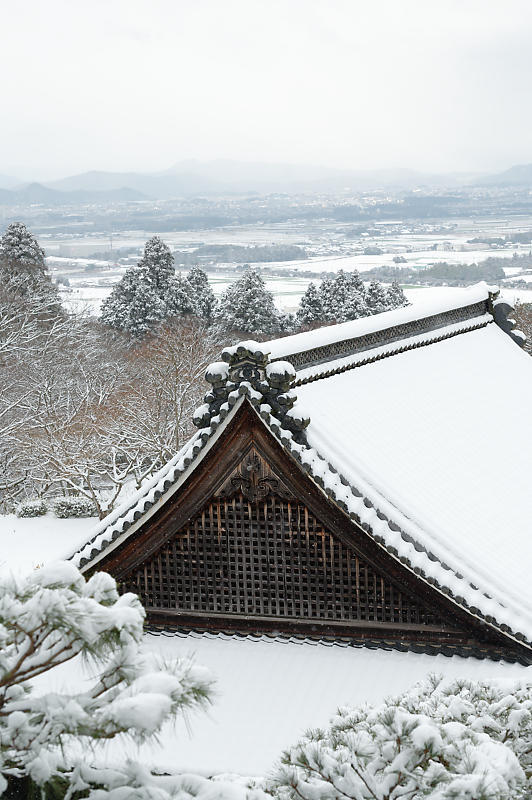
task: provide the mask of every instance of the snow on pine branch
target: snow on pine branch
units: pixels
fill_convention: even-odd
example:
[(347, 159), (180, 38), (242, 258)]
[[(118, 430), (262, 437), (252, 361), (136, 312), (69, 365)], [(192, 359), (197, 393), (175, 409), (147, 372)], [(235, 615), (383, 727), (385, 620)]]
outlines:
[[(162, 662), (141, 650), (144, 611), (137, 597), (129, 593), (118, 595), (115, 581), (106, 573), (97, 573), (87, 581), (71, 563), (58, 562), (24, 577), (2, 577), (0, 584), (0, 795), (6, 790), (8, 778), (27, 775), (40, 786), (58, 777), (72, 776), (70, 758), (82, 746), (83, 753), (94, 741), (126, 735), (139, 743), (154, 737), (164, 722), (184, 711), (203, 708), (209, 702), (212, 682), (208, 673), (187, 659)], [(41, 676), (75, 657), (88, 659), (92, 678), (83, 681), (83, 690), (62, 693), (38, 691)], [(37, 678), (35, 687), (29, 682)]]
[(309, 731), (294, 747), (284, 753), (281, 764), (270, 783), (270, 791), (280, 800), (389, 800), (423, 798), (434, 800), (515, 800), (528, 798), (532, 789), (532, 686), (519, 685), (510, 688), (491, 683), (460, 680), (444, 683), (441, 678), (432, 676), (410, 690), (375, 707), (341, 708), (326, 730)]

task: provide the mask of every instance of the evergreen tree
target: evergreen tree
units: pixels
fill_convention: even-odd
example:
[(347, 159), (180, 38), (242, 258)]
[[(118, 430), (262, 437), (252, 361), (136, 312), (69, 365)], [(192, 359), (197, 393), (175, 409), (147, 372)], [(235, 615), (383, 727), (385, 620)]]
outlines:
[(323, 311), (324, 316), (324, 320), (330, 322), (335, 320), (337, 312), (336, 299), (336, 287), (335, 280), (327, 277), (321, 283), (319, 291), (319, 297)]
[(248, 267), (237, 281), (230, 286), (222, 296), (215, 318), (218, 323), (223, 327), (230, 330), (236, 330), (244, 333), (261, 335), (278, 333), (280, 326), (280, 315), (275, 306), (273, 296), (266, 288), (262, 278), (256, 269)]
[(192, 287), (187, 279), (178, 274), (173, 276), (168, 286), (165, 299), (168, 316), (182, 316), (188, 314), (196, 313), (196, 305)]
[(358, 293), (365, 296), (365, 287), (363, 282), (358, 271), (354, 270), (347, 273), (348, 280), (350, 289), (350, 293)]
[(320, 298), (324, 312), (325, 319), (330, 322), (342, 322), (359, 318), (371, 313), (368, 307), (364, 285), (357, 271), (347, 273), (340, 269), (334, 279), (328, 278), (323, 281), (320, 290)]
[(213, 315), (216, 303), (214, 295), (208, 281), (207, 274), (196, 265), (192, 267), (186, 279), (191, 289), (194, 312), (197, 316), (210, 321)]
[(345, 303), (338, 316), (338, 322), (341, 322), (353, 320), (368, 316), (370, 313), (366, 300), (366, 295), (365, 291), (352, 290), (347, 297)]
[(137, 265), (128, 269), (120, 282), (116, 284), (108, 298), (102, 303), (101, 321), (109, 326), (126, 332), (139, 339), (150, 331), (169, 314), (166, 298), (173, 293), (174, 270), (172, 253), (162, 240), (157, 235), (146, 241), (143, 256)]
[(23, 223), (16, 222), (9, 225), (0, 240), (0, 278), (3, 283), (9, 283), (10, 289), (18, 294), (22, 298), (38, 300), (41, 304), (46, 304), (50, 310), (56, 312), (60, 310), (61, 306), (57, 287), (52, 282), (45, 261), (45, 252), (39, 245), (36, 239)]
[(170, 250), (160, 237), (154, 235), (146, 242), (142, 259), (138, 265), (146, 268), (153, 286), (158, 295), (164, 300), (164, 296), (168, 288), (170, 282), (175, 273), (173, 256)]
[(387, 289), (387, 293), (389, 308), (397, 308), (405, 306), (409, 304), (405, 294), (403, 290), (399, 285), (397, 281), (393, 281), (392, 285)]
[(390, 309), (388, 293), (386, 289), (380, 282), (373, 280), (369, 285), (366, 294), (366, 300), (370, 314), (375, 314), (383, 312)]
[(167, 308), (165, 303), (154, 288), (147, 266), (141, 261), (138, 265), (129, 268), (119, 283), (116, 284), (108, 298), (103, 302), (100, 319), (103, 323), (111, 327), (125, 332), (136, 338), (140, 338), (153, 329), (167, 315)]
[(324, 322), (324, 312), (319, 292), (314, 283), (311, 282), (308, 286), (300, 301), (300, 304), (296, 316), (296, 323), (300, 326), (311, 325)]

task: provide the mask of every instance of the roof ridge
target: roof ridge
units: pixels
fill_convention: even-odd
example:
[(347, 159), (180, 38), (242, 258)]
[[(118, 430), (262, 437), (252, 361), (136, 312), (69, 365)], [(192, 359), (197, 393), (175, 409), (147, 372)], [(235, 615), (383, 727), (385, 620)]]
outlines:
[(375, 346), (375, 341), (386, 342), (393, 338), (405, 337), (405, 327), (417, 325), (418, 330), (428, 330), (490, 311), (493, 300), (498, 296), (499, 290), (497, 286), (488, 286), (484, 281), (469, 287), (456, 290), (450, 298), (444, 291), (444, 298), (418, 302), (392, 310), (332, 325), (327, 325), (300, 333), (264, 342), (262, 347), (269, 351), (271, 361), (286, 359), (295, 365), (298, 369), (317, 360), (327, 360), (330, 356), (330, 352), (322, 352), (324, 348), (333, 348), (335, 357), (352, 353), (354, 347), (359, 350)]
[[(495, 321), (490, 314), (486, 314), (474, 319), (479, 321), (474, 324), (456, 323), (440, 330), (446, 331), (438, 336), (430, 336), (432, 331), (414, 336), (409, 340), (400, 340), (405, 343), (400, 346), (390, 349), (375, 348), (369, 352), (374, 354), (354, 360), (349, 357), (337, 360), (343, 362), (340, 366), (324, 371), (320, 371), (301, 378), (296, 378), (294, 387), (302, 386), (315, 381), (326, 378), (396, 355), (418, 348), (428, 346), (462, 334), (483, 328)], [(361, 354), (352, 354), (356, 356)]]

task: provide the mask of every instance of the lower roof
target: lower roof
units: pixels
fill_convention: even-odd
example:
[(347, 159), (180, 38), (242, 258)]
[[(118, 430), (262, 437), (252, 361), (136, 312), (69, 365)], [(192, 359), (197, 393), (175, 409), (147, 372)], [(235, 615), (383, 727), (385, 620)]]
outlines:
[[(206, 666), (216, 679), (214, 704), (207, 714), (197, 713), (164, 728), (157, 745), (137, 747), (131, 744), (109, 743), (96, 750), (95, 760), (113, 763), (127, 755), (157, 769), (174, 772), (189, 771), (207, 775), (232, 772), (244, 775), (261, 776), (270, 770), (283, 749), (293, 744), (310, 727), (324, 726), (340, 705), (381, 702), (387, 696), (402, 692), (429, 673), (441, 673), (447, 678), (464, 677), (473, 679), (524, 680), (532, 676), (532, 667), (466, 658), (381, 650), (305, 641), (262, 637), (233, 637), (222, 634), (146, 634), (145, 647), (167, 658), (194, 654), (198, 664)], [(83, 677), (79, 661), (72, 661), (45, 677), (56, 688), (77, 685)]]

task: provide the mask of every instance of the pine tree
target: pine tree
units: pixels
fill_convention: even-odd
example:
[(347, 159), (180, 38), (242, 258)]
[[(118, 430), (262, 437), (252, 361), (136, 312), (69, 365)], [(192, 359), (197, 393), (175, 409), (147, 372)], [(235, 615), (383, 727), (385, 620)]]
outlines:
[(165, 297), (167, 316), (181, 316), (194, 313), (196, 312), (196, 304), (193, 294), (193, 290), (189, 281), (179, 274), (173, 276), (168, 286)]
[(380, 282), (373, 280), (369, 285), (366, 294), (366, 300), (370, 314), (382, 313), (390, 308), (388, 295), (386, 289)]
[(208, 281), (207, 274), (196, 265), (191, 268), (186, 279), (191, 288), (194, 313), (209, 322), (213, 315), (216, 303), (215, 297)]
[(272, 293), (267, 290), (262, 278), (256, 269), (248, 267), (239, 279), (228, 288), (221, 299), (214, 319), (224, 328), (255, 335), (276, 334), (280, 328), (279, 313), (275, 306)]
[(23, 223), (16, 222), (9, 225), (0, 240), (0, 278), (3, 283), (9, 283), (10, 289), (18, 294), (22, 298), (35, 299), (56, 313), (60, 310), (61, 306), (57, 287), (52, 282), (45, 261), (45, 252), (39, 245), (36, 239)]
[(299, 307), (296, 316), (296, 323), (300, 326), (304, 326), (313, 325), (317, 323), (321, 323), (325, 320), (324, 312), (319, 292), (314, 283), (310, 282), (300, 301)]
[(364, 295), (366, 290), (363, 282), (357, 269), (352, 271), (347, 273), (347, 276), (350, 289), (350, 293), (358, 293)]
[[(0, 575), (0, 795), (4, 795), (12, 776), (29, 777), (44, 790), (30, 796), (46, 797), (46, 788), (64, 788), (58, 796), (80, 796), (75, 789), (83, 789), (82, 797), (92, 797), (111, 777), (115, 792), (98, 791), (98, 796), (167, 798), (185, 795), (178, 791), (166, 793), (138, 787), (157, 779), (146, 770), (118, 770), (110, 777), (110, 770), (93, 765), (80, 755), (101, 739), (111, 740), (126, 734), (138, 743), (152, 740), (165, 722), (174, 720), (180, 713), (205, 707), (211, 694), (211, 678), (188, 658), (163, 661), (145, 652), (143, 646), (144, 611), (137, 597), (127, 592), (119, 594), (114, 579), (104, 572), (96, 572), (87, 582), (71, 562), (56, 562), (21, 577)], [(69, 692), (57, 690), (65, 681), (57, 679), (57, 668), (70, 661), (77, 679)], [(50, 673), (52, 691), (48, 691), (40, 677)], [(83, 661), (96, 666), (82, 679)], [(33, 678), (39, 683), (34, 691)]]
[(525, 680), (506, 687), (494, 681), (457, 679), (445, 682), (439, 676), (432, 676), (400, 695), (375, 706), (341, 707), (327, 728), (308, 731), (297, 744), (284, 753), (269, 784), (270, 791), (276, 800), (332, 800), (389, 800), (401, 798), (436, 800), (467, 798), (478, 800), (514, 800), (530, 798), (532, 786), (530, 743), (532, 739), (532, 690)]
[(136, 338), (141, 338), (156, 327), (159, 322), (167, 315), (167, 307), (155, 289), (147, 266), (141, 261), (138, 265), (129, 268), (121, 280), (116, 284), (108, 298), (103, 302), (100, 319), (103, 323), (111, 327), (125, 332)]
[(409, 304), (405, 294), (401, 287), (399, 285), (397, 281), (393, 281), (391, 285), (387, 290), (388, 304), (391, 309), (405, 306)]
[(153, 286), (158, 295), (164, 300), (164, 296), (168, 288), (170, 282), (175, 273), (173, 256), (170, 250), (160, 237), (154, 235), (146, 242), (142, 259), (138, 265), (146, 268)]

